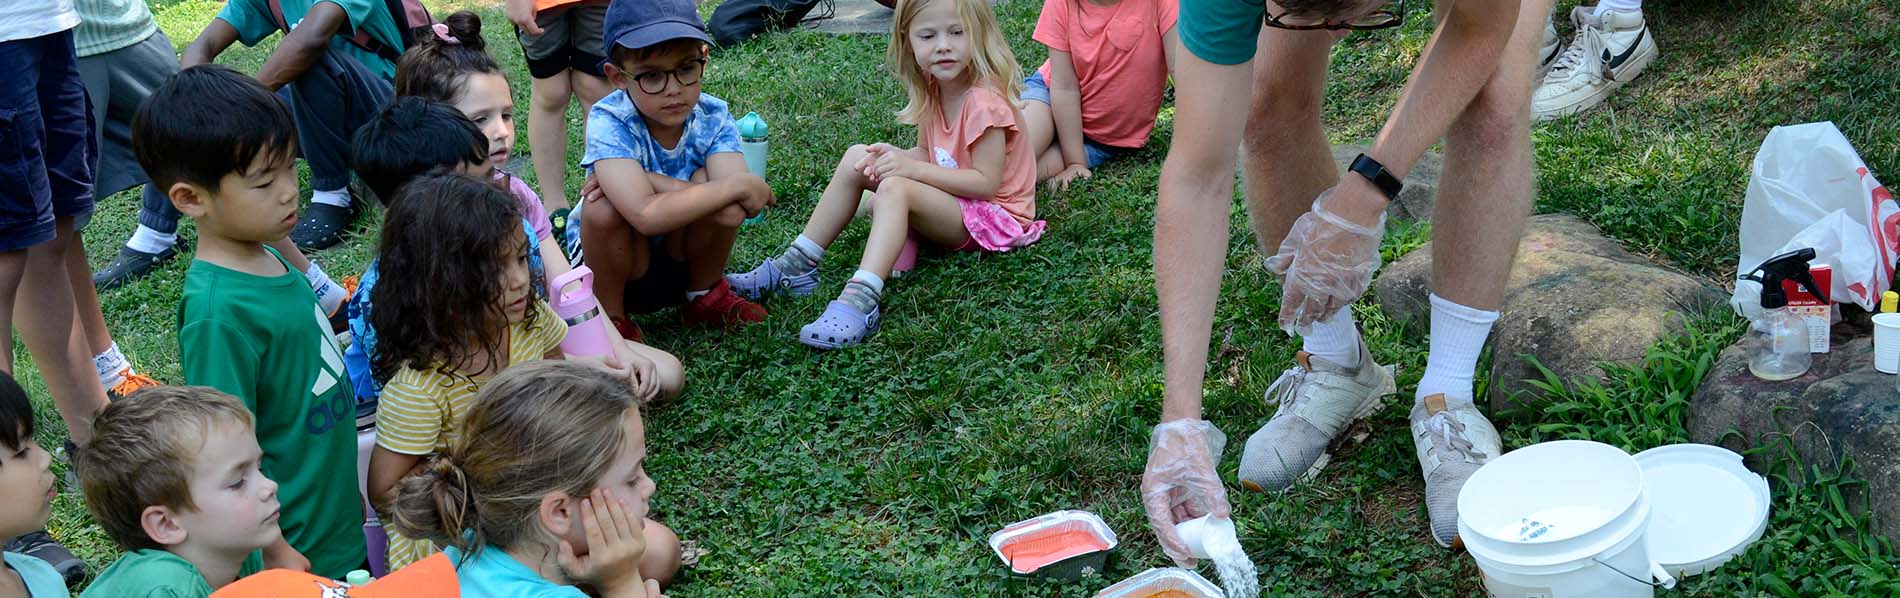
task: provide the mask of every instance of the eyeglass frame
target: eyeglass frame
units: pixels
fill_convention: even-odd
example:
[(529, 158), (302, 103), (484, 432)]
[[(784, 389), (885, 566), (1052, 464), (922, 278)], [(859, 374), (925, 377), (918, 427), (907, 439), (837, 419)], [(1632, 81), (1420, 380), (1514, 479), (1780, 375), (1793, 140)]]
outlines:
[(1285, 14), (1275, 16), (1263, 10), (1263, 25), (1284, 30), (1299, 31), (1330, 30), (1358, 30), (1362, 31), (1395, 28), (1403, 25), (1405, 13), (1405, 0), (1398, 0), (1398, 7), (1397, 11), (1389, 10), (1381, 10), (1366, 15), (1373, 16), (1383, 14), (1388, 16), (1390, 20), (1379, 24), (1366, 26), (1347, 24), (1325, 23), (1306, 25), (1297, 25), (1287, 24), (1281, 21)]
[[(634, 86), (642, 92), (648, 94), (657, 94), (665, 92), (667, 88), (668, 80), (679, 84), (682, 89), (703, 82), (705, 66), (709, 63), (704, 57), (688, 61), (677, 68), (662, 71), (658, 70), (628, 75), (633, 81)], [(690, 82), (683, 80), (681, 73), (689, 63), (699, 70), (699, 76)], [(641, 80), (650, 75), (655, 75), (659, 77), (659, 90), (650, 90)]]

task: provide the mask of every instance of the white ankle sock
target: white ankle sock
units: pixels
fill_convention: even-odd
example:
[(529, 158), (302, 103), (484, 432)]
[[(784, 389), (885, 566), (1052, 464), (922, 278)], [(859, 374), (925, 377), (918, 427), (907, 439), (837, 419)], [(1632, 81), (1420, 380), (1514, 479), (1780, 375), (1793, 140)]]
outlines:
[(123, 382), (125, 375), (131, 373), (130, 364), (115, 341), (106, 351), (95, 356), (93, 360), (95, 365), (96, 372), (103, 388), (109, 389)]
[(1360, 335), (1349, 306), (1337, 311), (1330, 319), (1312, 324), (1309, 334), (1302, 338), (1302, 350), (1319, 359), (1351, 369), (1360, 366)]
[(311, 201), (314, 203), (320, 203), (345, 208), (351, 207), (351, 199), (347, 188), (332, 190), (318, 190), (313, 192)]
[(853, 275), (841, 293), (839, 300), (846, 302), (862, 312), (869, 313), (880, 301), (885, 281), (880, 277), (868, 271), (859, 269)]
[(313, 291), (317, 296), (320, 306), (326, 314), (334, 314), (337, 309), (349, 298), (343, 287), (335, 282), (313, 261), (304, 273)]
[(124, 246), (148, 254), (159, 254), (175, 246), (177, 238), (176, 233), (162, 233), (146, 226), (140, 224)]
[(1453, 403), (1468, 405), (1473, 401), (1475, 370), (1485, 342), (1493, 325), (1499, 316), (1498, 312), (1481, 310), (1458, 304), (1434, 294), (1429, 297), (1431, 305), (1429, 350), (1426, 369), (1418, 385), (1416, 397), (1420, 399), (1435, 394), (1445, 394), (1449, 405)]
[(710, 293), (710, 287), (709, 289), (696, 291), (688, 291), (685, 293), (687, 301), (690, 302), (695, 300)]
[(1621, 12), (1627, 12), (1631, 11), (1640, 12), (1642, 5), (1641, 0), (1600, 0), (1593, 10), (1593, 14), (1597, 16), (1601, 16), (1607, 11), (1613, 10)]

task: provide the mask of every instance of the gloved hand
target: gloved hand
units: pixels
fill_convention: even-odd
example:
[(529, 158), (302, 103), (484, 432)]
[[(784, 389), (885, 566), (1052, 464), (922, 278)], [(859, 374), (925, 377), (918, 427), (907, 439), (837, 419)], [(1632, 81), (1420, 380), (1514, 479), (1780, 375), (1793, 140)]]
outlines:
[(1299, 218), (1283, 241), (1277, 254), (1266, 260), (1267, 268), (1282, 276), (1283, 296), (1278, 322), (1289, 333), (1307, 333), (1314, 322), (1326, 319), (1364, 294), (1381, 260), (1379, 250), (1384, 228), (1385, 215), (1381, 213), (1377, 223), (1370, 227), (1353, 222), (1326, 209), (1325, 202), (1334, 191), (1330, 188), (1315, 200), (1311, 211)]
[(1175, 531), (1176, 524), (1209, 514), (1227, 518), (1231, 514), (1224, 487), (1215, 470), (1215, 460), (1224, 446), (1225, 436), (1209, 422), (1195, 419), (1165, 422), (1155, 427), (1151, 435), (1150, 454), (1141, 487), (1142, 500), (1150, 525), (1165, 553), (1180, 566), (1192, 568), (1195, 562), (1184, 542)]

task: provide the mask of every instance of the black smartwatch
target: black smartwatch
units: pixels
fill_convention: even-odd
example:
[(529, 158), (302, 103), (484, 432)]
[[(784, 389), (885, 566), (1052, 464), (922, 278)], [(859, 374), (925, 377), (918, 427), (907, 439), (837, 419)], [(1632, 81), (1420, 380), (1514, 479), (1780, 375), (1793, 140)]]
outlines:
[(1384, 165), (1362, 153), (1351, 164), (1348, 170), (1363, 177), (1384, 194), (1389, 201), (1396, 201), (1403, 187), (1402, 183), (1388, 171)]

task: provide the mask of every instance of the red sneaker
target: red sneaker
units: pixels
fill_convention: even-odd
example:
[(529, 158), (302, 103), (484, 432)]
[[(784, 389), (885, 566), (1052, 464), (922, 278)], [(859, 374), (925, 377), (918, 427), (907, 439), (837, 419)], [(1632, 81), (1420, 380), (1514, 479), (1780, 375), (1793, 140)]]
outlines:
[(619, 333), (623, 339), (635, 342), (644, 342), (644, 336), (642, 331), (639, 327), (624, 316), (611, 316), (610, 321), (614, 327)]
[(723, 328), (730, 328), (737, 325), (763, 322), (767, 314), (765, 308), (740, 296), (732, 291), (728, 281), (722, 278), (706, 294), (682, 306), (680, 313), (683, 324), (690, 326), (717, 326)]

